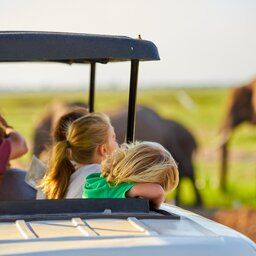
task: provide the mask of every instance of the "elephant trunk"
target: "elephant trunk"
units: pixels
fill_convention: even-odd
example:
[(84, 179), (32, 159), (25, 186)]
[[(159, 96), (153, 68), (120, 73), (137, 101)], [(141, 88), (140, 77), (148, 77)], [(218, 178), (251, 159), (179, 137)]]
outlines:
[(220, 188), (223, 192), (226, 191), (227, 174), (228, 170), (228, 146), (231, 136), (231, 134), (233, 127), (231, 127), (232, 122), (229, 118), (226, 123), (223, 126), (223, 128), (221, 132), (221, 139), (219, 143), (220, 153), (220, 164), (221, 162), (220, 171), (220, 183), (219, 181)]
[(228, 161), (228, 139), (226, 142), (222, 144), (221, 149), (221, 160), (220, 177), (220, 188), (222, 191), (226, 191), (227, 174), (228, 166), (227, 167)]

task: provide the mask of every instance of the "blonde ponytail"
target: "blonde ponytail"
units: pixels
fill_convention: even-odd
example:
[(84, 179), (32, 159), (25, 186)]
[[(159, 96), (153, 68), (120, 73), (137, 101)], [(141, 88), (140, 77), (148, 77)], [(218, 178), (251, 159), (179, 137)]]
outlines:
[(61, 141), (56, 143), (52, 150), (52, 155), (50, 160), (50, 164), (45, 176), (41, 182), (39, 187), (41, 188), (43, 193), (45, 194), (47, 199), (59, 199), (64, 197), (66, 193), (69, 184), (70, 178), (75, 169), (71, 162), (68, 158), (68, 151), (70, 146), (67, 141)]

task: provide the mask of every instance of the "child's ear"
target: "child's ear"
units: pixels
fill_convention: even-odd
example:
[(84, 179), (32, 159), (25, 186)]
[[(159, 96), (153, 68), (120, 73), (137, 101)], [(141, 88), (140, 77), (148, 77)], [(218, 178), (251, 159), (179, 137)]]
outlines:
[(100, 155), (100, 156), (105, 157), (106, 157), (107, 151), (107, 149), (106, 144), (101, 144), (103, 145), (99, 145), (98, 151)]

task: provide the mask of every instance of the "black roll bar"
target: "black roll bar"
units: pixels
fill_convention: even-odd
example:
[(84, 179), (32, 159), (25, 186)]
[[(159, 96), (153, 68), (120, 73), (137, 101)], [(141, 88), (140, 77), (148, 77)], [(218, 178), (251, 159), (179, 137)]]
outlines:
[(96, 68), (96, 64), (95, 62), (91, 62), (90, 75), (90, 80), (89, 97), (89, 113), (94, 112), (94, 106), (95, 90), (95, 78)]
[[(139, 64), (139, 60), (132, 60), (131, 62), (130, 79), (129, 94), (128, 107), (127, 130), (126, 141), (127, 143), (132, 142), (134, 142), (135, 135), (136, 119), (136, 110), (137, 88), (138, 76)], [(89, 99), (89, 111), (90, 113), (94, 112), (94, 108), (95, 86), (95, 74), (96, 66), (95, 62), (91, 62), (90, 78)]]
[(131, 63), (130, 81), (129, 96), (128, 110), (127, 129), (126, 143), (132, 142), (134, 142), (135, 135), (136, 117), (136, 109), (137, 89), (138, 76), (139, 64), (139, 60), (132, 60)]

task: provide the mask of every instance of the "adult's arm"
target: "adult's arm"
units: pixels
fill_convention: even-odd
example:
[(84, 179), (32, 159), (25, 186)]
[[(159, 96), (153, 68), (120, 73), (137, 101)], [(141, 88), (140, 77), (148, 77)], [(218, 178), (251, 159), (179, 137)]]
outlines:
[(17, 131), (10, 127), (6, 127), (5, 129), (6, 137), (10, 142), (11, 146), (11, 150), (9, 160), (15, 159), (27, 153), (28, 149), (27, 144), (23, 136), (18, 133)]
[(23, 136), (10, 126), (4, 117), (0, 114), (0, 124), (2, 129), (4, 129), (6, 138), (10, 143), (11, 147), (11, 151), (10, 153), (9, 160), (11, 160), (19, 157), (27, 153), (28, 149), (27, 144)]
[(162, 186), (158, 184), (148, 183), (144, 183), (140, 184), (137, 184), (135, 185), (126, 193), (127, 197), (142, 197), (149, 200), (152, 206), (156, 208), (159, 208), (162, 202), (164, 202), (165, 198), (165, 192), (162, 187)]

